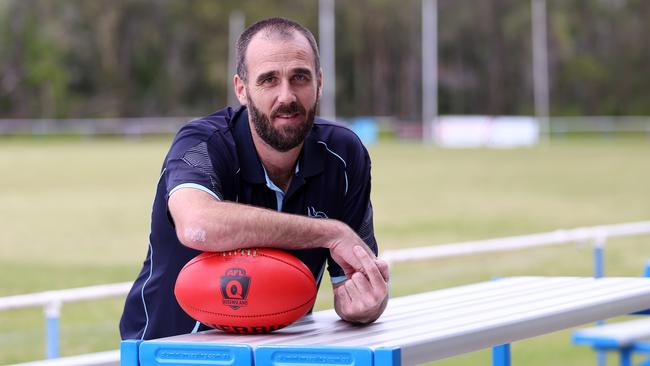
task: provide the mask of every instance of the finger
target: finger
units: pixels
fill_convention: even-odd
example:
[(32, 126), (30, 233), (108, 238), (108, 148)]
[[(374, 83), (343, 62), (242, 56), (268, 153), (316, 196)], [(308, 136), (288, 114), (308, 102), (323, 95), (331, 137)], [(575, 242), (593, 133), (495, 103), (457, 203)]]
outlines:
[(347, 306), (351, 301), (350, 295), (349, 294), (343, 282), (342, 284), (341, 284), (334, 288), (335, 294), (335, 295), (341, 303), (342, 304)]
[(346, 250), (340, 253), (335, 252), (330, 250), (333, 258), (340, 266), (347, 277), (350, 278), (352, 274), (356, 272), (357, 270), (363, 266), (359, 263), (359, 259), (355, 256), (353, 251), (351, 252)]
[(349, 310), (352, 306), (353, 301), (349, 294), (347, 289), (344, 284), (342, 284), (334, 290), (337, 291), (334, 293), (335, 297), (335, 301), (337, 301), (340, 309), (346, 313), (350, 311)]
[(361, 273), (358, 272), (354, 274), (353, 275), (350, 280), (353, 281), (354, 284), (359, 291), (362, 297), (363, 296), (372, 293), (373, 290), (369, 281), (367, 277)]
[(369, 264), (375, 261), (374, 253), (370, 252), (366, 245), (357, 245), (352, 248), (353, 255), (358, 265), (355, 271), (365, 273), (366, 267)]
[(382, 301), (385, 295), (381, 288), (372, 287), (367, 277), (360, 273), (356, 273), (351, 279), (354, 283), (359, 291), (359, 297), (354, 299), (358, 303), (363, 305), (364, 309), (372, 309), (377, 306), (378, 302)]
[[(341, 311), (340, 312), (344, 319), (350, 318), (354, 318), (358, 311), (358, 303), (351, 296), (349, 292), (349, 285), (342, 284), (338, 289), (339, 292), (336, 296), (335, 301), (338, 305), (337, 312)], [(351, 282), (349, 280), (345, 282)]]
[(363, 271), (368, 278), (372, 286), (378, 288), (385, 287), (386, 282), (379, 269), (377, 263), (377, 261), (369, 256), (366, 251), (359, 247), (354, 247), (355, 254), (359, 259), (363, 265)]
[(375, 258), (376, 257), (375, 255), (367, 245), (358, 245), (356, 246), (364, 250), (371, 258)]
[[(346, 281), (344, 285), (349, 295), (352, 302), (353, 302), (361, 297), (361, 292), (357, 286), (355, 281), (350, 279)], [(359, 276), (359, 275), (363, 276), (362, 274), (356, 273), (352, 275), (354, 276)]]
[(389, 282), (389, 267), (388, 263), (384, 260), (380, 259), (376, 259), (376, 264), (385, 282)]
[(351, 278), (352, 275), (358, 271), (356, 268), (359, 267), (363, 267), (355, 263), (354, 266), (350, 266), (345, 268), (344, 271), (344, 273), (348, 279)]

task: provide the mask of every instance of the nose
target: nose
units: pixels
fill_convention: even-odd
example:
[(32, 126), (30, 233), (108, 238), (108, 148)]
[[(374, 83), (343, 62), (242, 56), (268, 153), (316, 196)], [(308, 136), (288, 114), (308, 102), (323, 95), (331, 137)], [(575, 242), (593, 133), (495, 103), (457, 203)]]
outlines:
[(279, 89), (278, 99), (278, 103), (283, 104), (288, 104), (293, 102), (296, 101), (296, 97), (295, 92), (292, 87), (290, 83), (290, 82), (285, 80), (280, 84)]

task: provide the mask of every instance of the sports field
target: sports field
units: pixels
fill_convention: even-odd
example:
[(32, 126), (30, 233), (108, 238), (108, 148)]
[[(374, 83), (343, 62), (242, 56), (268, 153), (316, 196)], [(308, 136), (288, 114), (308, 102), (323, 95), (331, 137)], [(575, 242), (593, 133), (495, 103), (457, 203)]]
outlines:
[[(650, 219), (650, 140), (645, 138), (563, 140), (531, 149), (493, 150), (443, 150), (414, 143), (383, 142), (369, 149), (373, 160), (373, 198), (376, 236), (382, 248), (399, 248), (532, 233), (557, 229), (646, 220)], [(161, 164), (171, 137), (136, 141), (101, 139), (44, 139), (0, 140), (0, 296), (133, 280), (145, 255), (150, 207)], [(585, 244), (498, 254), (481, 255), (396, 266), (392, 272), (392, 295), (401, 295), (515, 274), (538, 275), (591, 275), (591, 247)], [(62, 355), (116, 349), (119, 345), (117, 325), (123, 301), (108, 300), (63, 306), (61, 322)], [(42, 308), (0, 312), (0, 364), (43, 358), (44, 335)], [(594, 357), (590, 349), (571, 346), (568, 331), (517, 343), (513, 347), (513, 363), (520, 365), (592, 365)], [(608, 243), (606, 269), (608, 275), (640, 276), (645, 261), (650, 259), (650, 235), (613, 240)], [(434, 363), (438, 365), (487, 365), (490, 353), (483, 351)], [(318, 303), (320, 309), (331, 306), (330, 286), (325, 284)]]

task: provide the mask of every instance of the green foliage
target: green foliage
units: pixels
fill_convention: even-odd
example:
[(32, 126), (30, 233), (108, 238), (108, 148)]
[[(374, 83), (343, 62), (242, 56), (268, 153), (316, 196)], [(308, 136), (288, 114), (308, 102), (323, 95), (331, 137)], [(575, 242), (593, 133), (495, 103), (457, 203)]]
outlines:
[(32, 104), (32, 106), (38, 108), (45, 115), (50, 115), (56, 118), (65, 116), (66, 108), (65, 91), (68, 81), (68, 71), (65, 67), (64, 62), (64, 55), (61, 49), (58, 48), (58, 44), (48, 37), (47, 33), (40, 30), (35, 22), (35, 19), (31, 19), (26, 35), (25, 50), (25, 67), (27, 71), (25, 79), (28, 88), (34, 92), (38, 98), (39, 104)]
[[(247, 24), (271, 16), (285, 16), (303, 23), (318, 37), (318, 2), (309, 0), (292, 1), (214, 0), (132, 0), (126, 1), (94, 0), (3, 0), (0, 7), (0, 117), (121, 117), (171, 115), (199, 115), (223, 106), (228, 101), (227, 86), (233, 81), (227, 70), (229, 15), (236, 10), (244, 13)], [(650, 21), (650, 3), (642, 0), (612, 1), (578, 1), (548, 0), (548, 35), (552, 114), (645, 115), (650, 113), (648, 81), (650, 74)], [(443, 114), (525, 114), (533, 111), (530, 2), (513, 0), (439, 0), (439, 110)], [(336, 61), (337, 109), (340, 116), (383, 115), (418, 121), (421, 113), (421, 0), (336, 1)]]

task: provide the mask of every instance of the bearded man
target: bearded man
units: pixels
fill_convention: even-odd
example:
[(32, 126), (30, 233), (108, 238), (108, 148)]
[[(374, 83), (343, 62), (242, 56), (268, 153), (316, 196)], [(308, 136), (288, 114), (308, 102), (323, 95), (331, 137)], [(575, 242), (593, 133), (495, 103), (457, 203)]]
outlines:
[(148, 251), (141, 271), (127, 297), (120, 325), (122, 339), (150, 339), (194, 332), (207, 329), (184, 313), (176, 301), (173, 292), (176, 277), (183, 266), (202, 251), (227, 251), (245, 248), (273, 247), (289, 251), (307, 264), (319, 286), (326, 266), (333, 284), (334, 306), (341, 319), (355, 323), (372, 323), (382, 314), (388, 299), (388, 268), (385, 262), (376, 258), (377, 251), (370, 198), (370, 159), (368, 153), (354, 133), (341, 125), (314, 117), (324, 83), (317, 45), (311, 32), (298, 23), (282, 18), (270, 18), (253, 24), (242, 33), (237, 42), (237, 73), (233, 79), (237, 97), (242, 106), (238, 109), (226, 108), (188, 123), (178, 132), (164, 161), (154, 203)]

